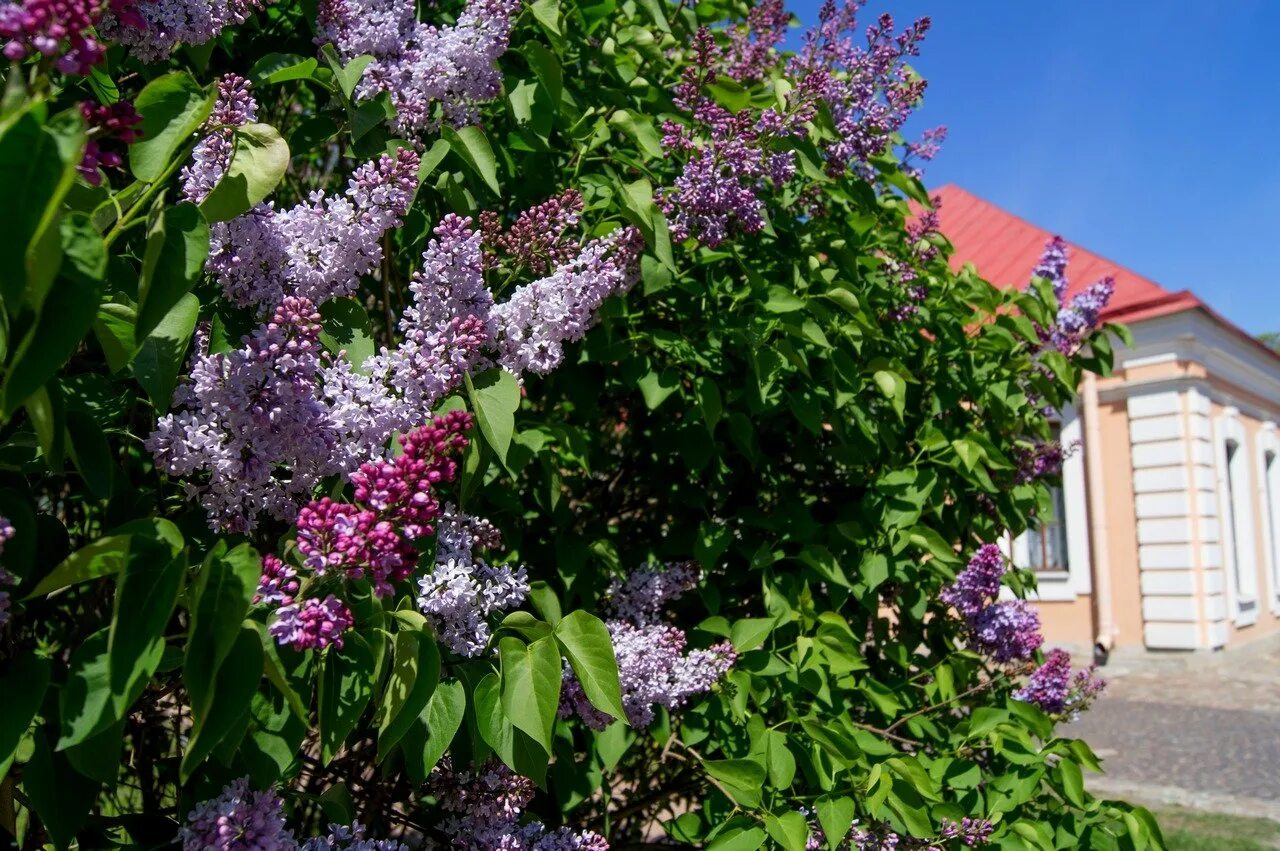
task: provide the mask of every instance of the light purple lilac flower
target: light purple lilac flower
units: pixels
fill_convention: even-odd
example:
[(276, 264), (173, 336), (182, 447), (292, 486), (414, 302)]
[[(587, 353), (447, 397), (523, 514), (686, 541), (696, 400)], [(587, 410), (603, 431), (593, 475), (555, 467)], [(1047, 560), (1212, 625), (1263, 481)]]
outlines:
[(457, 126), (473, 123), (478, 119), (477, 106), (496, 97), (501, 89), (501, 76), (494, 63), (507, 49), (512, 21), (520, 5), (518, 0), (470, 0), (453, 26), (438, 26), (417, 21), (414, 0), (322, 0), (319, 17), (320, 41), (332, 43), (344, 62), (365, 54), (373, 57), (353, 95), (358, 100), (367, 100), (387, 91), (397, 114), (392, 123), (397, 131), (415, 138), (437, 129), (442, 123)]
[[(955, 847), (949, 843), (957, 842), (964, 847), (975, 847), (987, 844), (995, 826), (987, 819), (967, 817), (958, 822), (941, 818), (938, 835), (931, 837), (917, 837), (898, 835), (887, 822), (864, 822), (855, 819), (844, 841), (837, 847), (851, 851), (941, 851), (945, 848)], [(801, 812), (809, 818), (809, 836), (806, 842), (806, 851), (816, 851), (828, 845), (824, 830), (812, 819), (809, 810), (802, 808)]]
[(226, 172), (232, 153), (234, 129), (257, 120), (257, 103), (252, 95), (250, 82), (234, 74), (228, 74), (219, 79), (218, 96), (213, 110), (203, 129), (207, 134), (193, 149), (191, 162), (180, 171), (184, 198), (193, 203), (200, 204)]
[(321, 650), (332, 644), (341, 650), (344, 644), (343, 634), (353, 625), (354, 619), (350, 610), (343, 602), (330, 593), (323, 599), (309, 598), (278, 608), (268, 630), (280, 645), (288, 645), (298, 650), (314, 649)]
[(534, 796), (533, 781), (513, 773), (502, 764), (491, 762), (470, 771), (455, 771), (447, 756), (428, 779), (428, 790), (439, 798), (442, 808), (450, 814), (441, 825), (441, 829), (450, 839), (453, 847), (470, 851), (608, 851), (608, 842), (601, 836), (591, 831), (576, 832), (566, 827), (553, 830), (536, 821), (520, 824), (520, 817)]
[[(611, 608), (617, 616), (606, 621), (613, 643), (619, 669), (624, 707), (630, 726), (643, 730), (654, 721), (654, 707), (661, 706), (673, 711), (682, 707), (693, 697), (706, 692), (730, 670), (736, 661), (736, 653), (729, 641), (685, 654), (687, 635), (675, 626), (658, 622), (660, 607), (694, 586), (698, 578), (697, 568), (690, 563), (676, 563), (663, 570), (647, 567), (637, 571), (624, 582), (615, 582), (610, 590)], [(570, 666), (566, 664), (559, 713), (562, 718), (576, 714), (594, 729), (603, 729), (614, 720), (589, 702)]]
[(643, 244), (637, 229), (626, 227), (589, 242), (574, 259), (557, 267), (549, 276), (517, 288), (507, 301), (494, 307), (492, 315), (496, 325), (497, 361), (516, 376), (526, 371), (544, 375), (557, 368), (564, 359), (564, 343), (579, 341), (595, 321), (597, 311), (609, 296), (629, 290), (638, 279), (638, 260)]
[(292, 833), (285, 825), (282, 799), (272, 791), (255, 792), (250, 789), (247, 776), (229, 783), (218, 797), (199, 803), (190, 813), (179, 834), (185, 851), (291, 851), (298, 846)]
[(376, 840), (365, 837), (366, 827), (354, 820), (351, 825), (332, 824), (328, 825), (329, 833), (324, 836), (310, 838), (300, 846), (301, 851), (408, 851), (408, 846), (392, 839)]
[(108, 14), (103, 20), (101, 30), (105, 37), (131, 48), (135, 56), (148, 63), (164, 60), (179, 46), (204, 44), (228, 27), (242, 24), (263, 5), (260, 0), (137, 0), (135, 15)]
[(1001, 663), (1029, 659), (1043, 642), (1038, 614), (1026, 600), (1017, 599), (995, 602), (985, 607), (969, 622), (976, 649)]
[(1105, 687), (1106, 681), (1095, 675), (1095, 667), (1091, 665), (1073, 673), (1070, 654), (1062, 649), (1056, 648), (1046, 654), (1045, 661), (1032, 673), (1023, 687), (1012, 694), (1015, 699), (1035, 704), (1048, 714), (1073, 719), (1079, 715)]

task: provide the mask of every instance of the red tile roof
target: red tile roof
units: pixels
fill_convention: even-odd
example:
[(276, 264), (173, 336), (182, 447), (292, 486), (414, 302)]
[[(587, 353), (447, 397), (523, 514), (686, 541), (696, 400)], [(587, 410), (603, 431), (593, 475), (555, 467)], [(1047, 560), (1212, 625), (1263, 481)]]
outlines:
[[(1045, 246), (1053, 234), (955, 185), (946, 185), (932, 193), (942, 199), (939, 213), (941, 230), (956, 248), (950, 262), (957, 268), (971, 261), (983, 278), (1002, 286), (1025, 286)], [(1069, 296), (1110, 274), (1115, 280), (1115, 294), (1102, 316), (1109, 321), (1132, 322), (1193, 309), (1203, 310), (1219, 323), (1267, 352), (1274, 359), (1280, 360), (1280, 355), (1217, 313), (1189, 290), (1169, 291), (1156, 282), (1069, 241)]]

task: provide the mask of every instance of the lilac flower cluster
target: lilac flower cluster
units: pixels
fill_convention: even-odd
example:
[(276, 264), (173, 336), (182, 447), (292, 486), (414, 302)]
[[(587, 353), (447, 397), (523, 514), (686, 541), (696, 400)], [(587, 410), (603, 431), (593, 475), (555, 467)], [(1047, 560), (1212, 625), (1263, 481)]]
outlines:
[(710, 30), (703, 28), (695, 35), (694, 54), (672, 98), (676, 106), (690, 114), (691, 125), (669, 120), (663, 123), (663, 145), (672, 153), (686, 156), (683, 171), (672, 186), (658, 191), (657, 200), (671, 220), (672, 235), (679, 241), (693, 236), (712, 248), (720, 244), (735, 230), (749, 234), (759, 233), (765, 226), (763, 193), (771, 186), (778, 189), (795, 174), (794, 152), (787, 150), (772, 150), (771, 143), (777, 138), (795, 134), (809, 112), (784, 115), (770, 109), (758, 120), (749, 109), (731, 112), (702, 93), (723, 61)]
[(368, 576), (377, 595), (385, 596), (393, 592), (393, 583), (405, 580), (417, 564), (415, 540), (433, 534), (431, 523), (440, 514), (440, 505), (433, 492), (437, 486), (457, 478), (457, 459), (469, 442), (463, 433), (472, 426), (471, 415), (456, 410), (400, 437), (403, 452), (393, 459), (367, 461), (351, 476), (355, 503), (337, 502), (327, 497), (310, 503), (297, 516), (297, 547), (305, 565), (321, 575), (337, 570), (353, 580)]
[(1029, 659), (1043, 642), (1038, 615), (1032, 607), (1023, 600), (996, 601), (1005, 569), (1004, 558), (996, 544), (986, 544), (979, 548), (964, 570), (959, 573), (954, 583), (940, 592), (939, 599), (954, 608), (965, 619), (975, 648), (1001, 663)]
[[(666, 569), (647, 567), (637, 571), (624, 582), (615, 582), (610, 591), (612, 617), (606, 621), (614, 646), (622, 688), (623, 706), (630, 725), (637, 729), (645, 729), (654, 721), (654, 708), (659, 705), (672, 711), (681, 708), (694, 696), (706, 692), (731, 669), (736, 660), (736, 653), (729, 641), (685, 654), (687, 638), (684, 632), (675, 626), (658, 622), (659, 607), (693, 587), (699, 577), (691, 563), (677, 563)], [(592, 729), (604, 729), (614, 720), (591, 705), (570, 667), (566, 665), (559, 713), (561, 717), (580, 716)]]
[(252, 601), (254, 605), (263, 605), (286, 606), (292, 604), (300, 587), (297, 571), (273, 554), (268, 554), (263, 557), (258, 586)]
[(249, 789), (248, 778), (241, 778), (227, 785), (219, 796), (200, 803), (190, 812), (179, 834), (185, 851), (278, 851), (297, 848), (297, 843), (291, 831), (285, 826), (282, 799), (272, 791), (255, 792)]
[(277, 610), (268, 630), (280, 645), (288, 645), (298, 650), (314, 649), (321, 650), (332, 644), (341, 649), (344, 643), (343, 635), (354, 623), (353, 615), (345, 603), (331, 594), (322, 599), (309, 598), (282, 606)]
[(452, 652), (464, 656), (476, 656), (485, 649), (492, 634), (487, 619), (493, 613), (518, 606), (527, 596), (530, 589), (524, 567), (492, 566), (474, 554), (477, 549), (491, 549), (500, 545), (500, 535), (489, 521), (461, 513), (451, 505), (446, 505), (437, 526), (436, 564), (432, 572), (419, 580), (418, 605), (441, 640)]
[(10, 61), (19, 61), (32, 54), (54, 59), (54, 68), (65, 74), (86, 75), (106, 55), (106, 48), (95, 33), (95, 29), (106, 17), (140, 23), (141, 19), (134, 7), (134, 0), (110, 0), (109, 6), (100, 0), (10, 0), (0, 4), (0, 38), (5, 39), (3, 54)]
[[(6, 517), (0, 516), (0, 555), (2, 555), (5, 543), (15, 535), (16, 531), (11, 522)], [(10, 615), (9, 611), (11, 604), (9, 591), (0, 590), (0, 627), (8, 622)], [(11, 573), (0, 567), (0, 585), (12, 586), (18, 581)]]
[(101, 29), (105, 36), (131, 48), (136, 56), (144, 62), (154, 62), (167, 59), (178, 46), (203, 44), (221, 33), (225, 28), (242, 24), (262, 6), (261, 0), (136, 0), (136, 12), (128, 16), (115, 13), (104, 16)]
[[(201, 488), (188, 481), (188, 494), (201, 502), (213, 527), (246, 533), (255, 527), (257, 512), (264, 510), (281, 519), (293, 519), (298, 501), (309, 497), (322, 477), (334, 472), (329, 460), (339, 436), (330, 426), (316, 394), (319, 363), (319, 315), (307, 299), (289, 297), (280, 302), (269, 322), (242, 338), (241, 348), (222, 353), (209, 353), (207, 333), (197, 334), (190, 376), (177, 390), (174, 403), (184, 409), (162, 416), (145, 445), (168, 475), (187, 477), (198, 471), (209, 472), (209, 482)], [(287, 479), (275, 474), (282, 467)]]
[[(966, 817), (959, 822), (946, 819), (941, 820), (938, 835), (931, 837), (921, 838), (898, 835), (887, 822), (873, 822), (865, 825), (858, 820), (853, 823), (844, 841), (837, 846), (852, 851), (938, 851), (942, 851), (956, 841), (963, 847), (975, 847), (987, 844), (995, 826), (988, 820)], [(811, 818), (809, 835), (806, 841), (806, 851), (815, 851), (828, 847), (825, 832)], [(802, 813), (809, 817), (809, 810), (801, 808)]]
[(491, 762), (472, 771), (454, 771), (447, 756), (428, 779), (428, 790), (439, 799), (441, 807), (450, 814), (440, 827), (450, 838), (453, 847), (470, 851), (609, 851), (605, 838), (591, 831), (576, 832), (566, 827), (553, 830), (536, 821), (521, 824), (519, 819), (535, 793), (532, 781), (513, 773), (502, 764)]
[(939, 255), (940, 249), (932, 239), (941, 233), (939, 212), (941, 197), (937, 196), (932, 199), (932, 207), (906, 223), (906, 231), (909, 256), (905, 262), (892, 258), (887, 260), (890, 271), (896, 274), (897, 280), (904, 290), (907, 300), (895, 309), (892, 316), (898, 322), (918, 313), (920, 304), (927, 298), (929, 292), (927, 284), (920, 276), (925, 267)]
[(594, 322), (599, 308), (610, 295), (629, 290), (638, 279), (638, 260), (644, 243), (636, 229), (628, 227), (616, 230), (604, 237), (589, 242), (576, 257), (560, 265), (548, 276), (517, 288), (506, 302), (494, 307), (492, 316), (496, 326), (497, 361), (507, 370), (518, 375), (526, 370), (543, 376), (558, 367), (564, 358), (564, 343), (579, 341)]
[(930, 26), (929, 18), (922, 18), (895, 35), (893, 18), (887, 13), (866, 29), (866, 46), (856, 44), (852, 35), (857, 26), (856, 17), (863, 0), (845, 0), (841, 6), (834, 0), (826, 0), (820, 10), (818, 24), (806, 33), (800, 52), (789, 61), (788, 74), (797, 81), (797, 87), (823, 103), (834, 121), (836, 138), (823, 146), (827, 170), (837, 176), (851, 169), (864, 173), (870, 159), (884, 153), (923, 95), (926, 82), (912, 73), (905, 63), (919, 52), (919, 45)]
[(939, 152), (948, 134), (948, 129), (944, 124), (925, 131), (921, 134), (920, 139), (906, 142), (902, 160), (903, 169), (918, 178), (923, 176), (923, 168), (917, 162), (928, 162), (935, 158)]
[(493, 211), (482, 212), (479, 218), (480, 228), (486, 248), (486, 267), (496, 266), (500, 257), (512, 266), (523, 266), (535, 274), (545, 274), (553, 268), (570, 260), (576, 252), (576, 244), (567, 238), (568, 231), (578, 226), (583, 203), (582, 194), (575, 189), (568, 189), (560, 195), (551, 198), (520, 213), (510, 227), (504, 233), (501, 217)]
[(1041, 441), (1030, 447), (1017, 446), (1013, 449), (1017, 468), (1015, 474), (1015, 481), (1020, 484), (1032, 482), (1048, 476), (1056, 476), (1061, 474), (1063, 461), (1069, 454), (1060, 441)]
[(494, 63), (507, 49), (512, 22), (519, 7), (519, 0), (470, 0), (454, 26), (437, 26), (416, 21), (414, 0), (322, 0), (318, 25), (321, 41), (332, 43), (344, 62), (365, 54), (373, 57), (354, 93), (356, 100), (367, 100), (387, 91), (395, 110), (394, 129), (414, 138), (438, 128), (443, 123), (458, 126), (473, 123), (478, 119), (477, 105), (495, 98), (501, 90), (501, 76)]
[(142, 135), (137, 126), (142, 120), (131, 102), (121, 101), (108, 105), (99, 105), (85, 100), (79, 107), (88, 127), (88, 139), (82, 159), (76, 170), (92, 186), (100, 185), (102, 177), (99, 168), (118, 168), (123, 162), (122, 154), (116, 150), (106, 147), (107, 143), (117, 143), (124, 146), (130, 145)]
[(1060, 236), (1054, 235), (1046, 245), (1039, 260), (1031, 273), (1033, 278), (1041, 278), (1050, 282), (1055, 296), (1060, 303), (1064, 298), (1069, 284), (1067, 269), (1069, 259), (1069, 248), (1065, 240)]
[(1078, 351), (1087, 335), (1098, 326), (1101, 316), (1114, 293), (1115, 287), (1114, 279), (1108, 276), (1073, 296), (1070, 302), (1064, 303), (1068, 286), (1067, 268), (1070, 249), (1061, 237), (1055, 235), (1046, 245), (1039, 261), (1032, 271), (1032, 276), (1048, 280), (1060, 305), (1053, 328), (1038, 328), (1041, 340), (1045, 345), (1064, 354), (1071, 355)]
[(1035, 704), (1050, 715), (1075, 719), (1105, 687), (1106, 681), (1095, 675), (1095, 667), (1091, 665), (1075, 672), (1073, 677), (1070, 653), (1056, 647), (1046, 655), (1045, 660), (1030, 676), (1025, 686), (1012, 694), (1015, 699)]
[(193, 203), (201, 203), (226, 172), (232, 151), (234, 129), (257, 120), (257, 103), (251, 92), (251, 86), (247, 80), (235, 74), (228, 74), (219, 79), (218, 96), (213, 111), (203, 127), (207, 134), (193, 149), (192, 161), (180, 171), (184, 198)]
[(727, 32), (729, 45), (724, 54), (723, 64), (724, 72), (730, 77), (743, 83), (758, 82), (764, 80), (777, 63), (777, 48), (784, 40), (791, 16), (785, 7), (784, 0), (763, 0), (750, 9), (744, 24), (730, 28)]
[(252, 792), (245, 777), (234, 781), (227, 785), (218, 796), (200, 803), (190, 812), (179, 834), (184, 851), (408, 851), (407, 846), (393, 840), (373, 840), (365, 836), (366, 828), (357, 821), (349, 825), (329, 824), (329, 835), (309, 839), (300, 845), (292, 832), (285, 826), (284, 801), (275, 791)]

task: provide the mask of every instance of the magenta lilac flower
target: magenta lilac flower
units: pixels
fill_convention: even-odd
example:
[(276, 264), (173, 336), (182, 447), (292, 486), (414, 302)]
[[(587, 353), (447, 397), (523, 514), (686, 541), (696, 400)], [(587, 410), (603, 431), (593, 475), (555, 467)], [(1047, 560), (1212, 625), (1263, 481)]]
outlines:
[(534, 797), (533, 781), (513, 773), (500, 763), (490, 762), (471, 771), (454, 771), (447, 756), (428, 779), (428, 790), (438, 798), (442, 807), (449, 815), (441, 825), (441, 829), (450, 839), (453, 847), (470, 851), (608, 851), (609, 846), (603, 837), (591, 831), (576, 832), (566, 827), (553, 830), (536, 821), (520, 824), (521, 814)]
[(141, 137), (141, 131), (136, 127), (142, 120), (131, 102), (121, 101), (108, 105), (101, 105), (85, 100), (79, 106), (87, 124), (88, 138), (83, 156), (77, 170), (88, 183), (95, 186), (100, 185), (102, 176), (99, 168), (116, 168), (123, 164), (123, 156), (117, 148), (127, 146)]
[(1043, 642), (1038, 614), (1026, 600), (1017, 599), (995, 602), (982, 609), (970, 622), (972, 636), (976, 648), (1000, 663), (1029, 659)]
[(105, 16), (139, 21), (133, 0), (112, 0), (109, 4), (100, 0), (23, 0), (0, 3), (0, 38), (5, 40), (3, 52), (7, 60), (18, 61), (34, 54), (50, 59), (57, 70), (65, 74), (85, 75), (105, 57), (106, 49), (94, 31)]
[(487, 211), (480, 214), (480, 227), (487, 250), (485, 257), (487, 267), (502, 262), (514, 267), (522, 266), (539, 275), (547, 274), (552, 268), (567, 262), (573, 257), (577, 249), (576, 243), (568, 238), (568, 232), (578, 226), (583, 203), (581, 193), (574, 189), (569, 189), (562, 194), (522, 211), (508, 229), (504, 230), (501, 217), (496, 213)]
[(102, 23), (102, 31), (105, 36), (131, 48), (134, 54), (144, 62), (153, 62), (165, 59), (180, 45), (202, 45), (221, 33), (225, 28), (242, 24), (262, 6), (260, 0), (136, 0), (136, 8), (131, 15), (107, 14)]
[(342, 649), (344, 642), (343, 634), (351, 627), (354, 621), (351, 611), (341, 600), (331, 594), (322, 599), (309, 598), (278, 608), (268, 630), (279, 644), (292, 646), (296, 650), (321, 650), (330, 645)]
[[(0, 555), (2, 555), (5, 543), (15, 535), (15, 529), (10, 521), (6, 517), (0, 516)], [(6, 624), (11, 616), (9, 611), (11, 604), (10, 595), (7, 590), (0, 590), (0, 626)], [(0, 567), (0, 585), (11, 586), (17, 584), (17, 579), (10, 573)]]
[(365, 54), (373, 57), (354, 93), (356, 100), (367, 100), (387, 91), (397, 114), (393, 122), (397, 131), (416, 138), (445, 124), (461, 126), (477, 121), (477, 106), (496, 97), (501, 89), (501, 75), (494, 63), (507, 49), (513, 18), (520, 5), (516, 0), (470, 0), (453, 26), (437, 26), (417, 21), (413, 0), (322, 0), (319, 18), (320, 39), (333, 44), (344, 62)]
[(247, 777), (229, 783), (218, 797), (199, 803), (189, 814), (180, 834), (184, 851), (283, 851), (296, 848), (296, 840), (285, 824), (282, 799), (272, 791), (252, 792)]
[(1025, 685), (1012, 694), (1015, 699), (1035, 704), (1049, 715), (1073, 718), (1086, 708), (1105, 686), (1105, 681), (1095, 675), (1095, 669), (1093, 665), (1073, 673), (1070, 653), (1056, 647), (1046, 655), (1045, 660), (1029, 677)]
[(257, 103), (251, 92), (251, 86), (246, 79), (234, 74), (226, 74), (218, 82), (218, 96), (214, 108), (204, 127), (207, 134), (193, 149), (191, 162), (180, 171), (185, 199), (197, 204), (203, 201), (225, 173), (230, 161), (235, 128), (257, 120)]

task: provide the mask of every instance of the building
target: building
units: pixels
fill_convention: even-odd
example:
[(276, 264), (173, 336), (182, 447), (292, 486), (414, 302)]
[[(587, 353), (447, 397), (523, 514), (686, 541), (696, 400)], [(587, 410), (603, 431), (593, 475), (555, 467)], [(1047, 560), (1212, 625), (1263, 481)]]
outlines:
[[(1243, 644), (1280, 631), (1280, 356), (1228, 321), (1190, 291), (1175, 292), (1079, 246), (1071, 245), (1070, 295), (1106, 275), (1114, 276), (1117, 290), (1103, 318), (1128, 325), (1135, 339), (1132, 348), (1117, 348), (1114, 374), (1108, 378), (1086, 377), (1077, 409), (1060, 412), (1063, 445), (1080, 444), (1064, 465), (1062, 487), (1054, 493), (1058, 514), (1039, 529), (1007, 543), (1014, 562), (1038, 572), (1038, 605), (1048, 643), (1075, 649), (1210, 650)], [(941, 228), (955, 246), (954, 263), (972, 262), (984, 278), (1000, 285), (1024, 285), (1051, 234), (956, 186), (939, 189)]]

